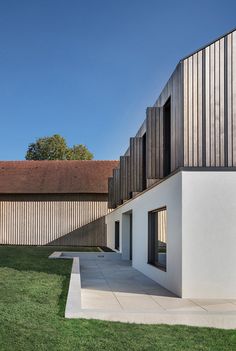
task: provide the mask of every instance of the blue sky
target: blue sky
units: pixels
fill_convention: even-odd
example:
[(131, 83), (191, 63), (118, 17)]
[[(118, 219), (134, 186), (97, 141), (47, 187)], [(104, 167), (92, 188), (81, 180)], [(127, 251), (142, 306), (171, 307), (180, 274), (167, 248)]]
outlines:
[(145, 109), (154, 103), (180, 58), (228, 31), (236, 26), (236, 1), (201, 1), (117, 0), (0, 0), (0, 116), (1, 120), (0, 135), (0, 159), (7, 160), (24, 159), (28, 144), (39, 137), (59, 133), (65, 137), (69, 145), (83, 143), (94, 153), (96, 159), (115, 159), (125, 152), (129, 142), (129, 137), (134, 135), (145, 117)]

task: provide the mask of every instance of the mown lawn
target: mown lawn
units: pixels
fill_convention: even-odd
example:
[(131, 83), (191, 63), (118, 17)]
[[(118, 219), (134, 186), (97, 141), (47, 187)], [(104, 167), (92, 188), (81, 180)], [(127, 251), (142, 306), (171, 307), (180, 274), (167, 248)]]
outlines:
[(126, 351), (182, 350), (200, 351), (205, 350), (220, 351), (229, 350), (236, 351), (236, 332), (232, 330), (224, 330), (178, 326), (154, 325), (136, 325), (90, 320), (64, 320), (64, 311), (69, 280), (71, 264), (71, 260), (49, 260), (48, 256), (59, 248), (45, 247), (10, 247), (0, 246), (0, 351), (26, 351), (30, 350), (37, 351), (83, 350), (96, 351), (102, 350), (109, 351), (122, 350)]

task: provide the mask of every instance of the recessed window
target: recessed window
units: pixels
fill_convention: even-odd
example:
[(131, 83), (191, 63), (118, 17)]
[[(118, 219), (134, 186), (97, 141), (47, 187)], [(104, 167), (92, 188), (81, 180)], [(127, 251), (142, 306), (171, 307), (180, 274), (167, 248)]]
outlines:
[(159, 209), (149, 212), (148, 217), (148, 263), (152, 264), (161, 269), (166, 271), (167, 263), (167, 212), (166, 207)]
[(120, 223), (119, 221), (115, 221), (115, 249), (118, 250), (120, 249)]

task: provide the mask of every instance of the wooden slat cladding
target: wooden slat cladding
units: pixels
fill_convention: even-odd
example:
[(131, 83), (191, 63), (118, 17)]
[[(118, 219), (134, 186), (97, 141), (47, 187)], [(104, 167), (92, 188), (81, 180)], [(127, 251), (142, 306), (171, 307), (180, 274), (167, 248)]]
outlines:
[(111, 209), (115, 208), (116, 206), (114, 196), (114, 179), (113, 177), (109, 177), (108, 180), (108, 208)]
[(212, 44), (194, 54), (183, 61), (184, 110), (184, 166), (201, 167), (219, 167), (236, 166), (236, 71), (235, 67), (236, 63), (236, 33), (235, 31), (216, 41)]
[(131, 188), (130, 187), (130, 156), (121, 156), (120, 159), (120, 184), (121, 200), (128, 200), (130, 197)]
[(130, 138), (130, 185), (130, 191), (134, 193), (138, 192), (142, 192), (144, 189), (144, 169), (143, 158), (144, 160), (143, 153), (144, 148), (143, 145), (143, 138), (141, 137), (132, 137), (134, 138)]
[(121, 199), (120, 186), (120, 168), (117, 168), (113, 170), (114, 189), (114, 203), (115, 207), (121, 204), (122, 203)]
[(154, 180), (163, 178), (163, 108), (155, 107), (148, 107), (146, 114), (147, 115), (146, 120), (146, 175), (149, 185)]
[(161, 108), (165, 105), (169, 98), (171, 98), (171, 153), (171, 173), (183, 165), (183, 103), (183, 80), (182, 63), (179, 63), (160, 95), (155, 104), (154, 107), (158, 107)]
[[(97, 194), (91, 195), (79, 195), (5, 195), (0, 196), (0, 244), (39, 245), (45, 245), (73, 231), (83, 227), (108, 213), (107, 199), (107, 195)], [(70, 245), (75, 244), (71, 238)]]
[(49, 245), (59, 245), (57, 246), (63, 245), (68, 246), (72, 245), (81, 246), (105, 246), (107, 245), (105, 216), (103, 216), (73, 231), (49, 243)]
[[(236, 32), (235, 30), (220, 39), (180, 61), (153, 107), (147, 109), (147, 115), (146, 119), (137, 133), (136, 137), (130, 139), (130, 146), (125, 155), (130, 155), (130, 191), (134, 193), (141, 192), (145, 189), (144, 185), (149, 186), (155, 182), (182, 167), (194, 167), (198, 168), (205, 167), (236, 167)], [(125, 198), (126, 188), (126, 179), (122, 174), (121, 181), (122, 197)], [(146, 158), (142, 157), (146, 152)]]

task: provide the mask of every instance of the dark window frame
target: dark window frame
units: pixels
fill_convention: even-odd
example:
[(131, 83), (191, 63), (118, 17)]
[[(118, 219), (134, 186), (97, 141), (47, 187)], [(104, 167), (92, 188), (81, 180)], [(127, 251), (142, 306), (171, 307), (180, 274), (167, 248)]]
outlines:
[[(167, 259), (165, 265), (162, 264), (155, 259), (156, 254), (155, 250), (156, 246), (156, 240), (158, 241), (158, 233), (157, 235), (157, 239), (155, 236), (156, 232), (155, 229), (156, 224), (154, 214), (158, 213), (156, 212), (166, 211), (167, 214), (167, 208), (168, 207), (164, 206), (157, 209), (152, 210), (148, 212), (148, 261), (147, 263), (161, 270), (166, 272), (167, 270)], [(167, 242), (166, 244), (166, 258), (167, 256)]]
[(119, 251), (120, 251), (120, 221), (115, 221), (115, 249)]

